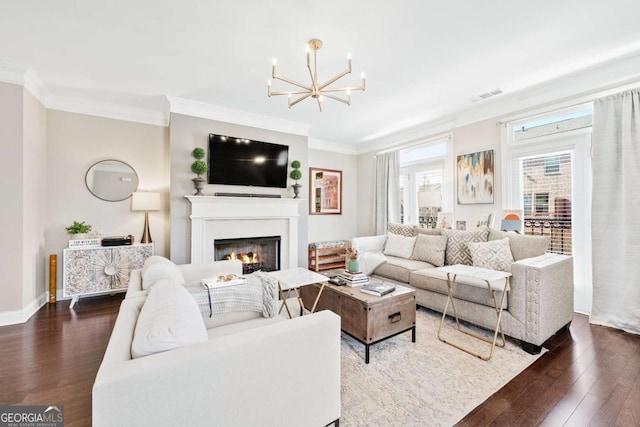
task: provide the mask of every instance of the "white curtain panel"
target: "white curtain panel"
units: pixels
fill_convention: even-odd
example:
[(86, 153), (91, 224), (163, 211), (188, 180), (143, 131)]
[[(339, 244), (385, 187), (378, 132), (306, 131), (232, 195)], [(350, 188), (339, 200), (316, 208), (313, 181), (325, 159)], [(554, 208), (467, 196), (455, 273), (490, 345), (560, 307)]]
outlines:
[(592, 249), (593, 257), (593, 304), (590, 323), (614, 327), (633, 333), (640, 334), (640, 88), (596, 100), (594, 104), (593, 143)]
[(397, 151), (380, 154), (376, 155), (376, 164), (374, 186), (374, 229), (376, 235), (386, 234), (387, 230), (387, 224), (390, 222), (399, 222), (400, 216), (399, 181), (399, 155)]

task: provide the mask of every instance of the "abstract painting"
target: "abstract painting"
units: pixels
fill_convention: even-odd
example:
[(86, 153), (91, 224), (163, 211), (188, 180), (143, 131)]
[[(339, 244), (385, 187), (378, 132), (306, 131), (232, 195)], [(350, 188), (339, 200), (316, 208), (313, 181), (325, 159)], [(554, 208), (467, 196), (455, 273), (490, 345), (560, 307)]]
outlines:
[(485, 204), (494, 203), (494, 150), (488, 150), (469, 154), (459, 155), (457, 158), (457, 198), (458, 204)]

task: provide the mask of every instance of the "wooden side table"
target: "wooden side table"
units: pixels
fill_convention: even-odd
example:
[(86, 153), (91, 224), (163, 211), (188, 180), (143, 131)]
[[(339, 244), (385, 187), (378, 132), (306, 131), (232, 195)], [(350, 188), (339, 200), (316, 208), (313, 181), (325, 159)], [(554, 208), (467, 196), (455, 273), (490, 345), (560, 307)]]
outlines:
[[(499, 347), (505, 347), (506, 342), (501, 325), (501, 319), (503, 306), (507, 293), (510, 289), (510, 280), (512, 273), (487, 269), (465, 265), (453, 265), (438, 268), (438, 270), (446, 273), (447, 277), (448, 297), (438, 331), (438, 338), (445, 343), (464, 351), (483, 360), (487, 361), (491, 359), (496, 345)], [(453, 295), (453, 289), (456, 284), (456, 280), (457, 276), (464, 276), (473, 278), (485, 282), (490, 297), (494, 302), (497, 318), (493, 339), (491, 340), (467, 330), (462, 329), (458, 318)], [(457, 330), (475, 338), (491, 344), (489, 354), (485, 356), (466, 348), (461, 345), (445, 340), (441, 334), (442, 328), (444, 324), (449, 303), (451, 303), (453, 309)], [(502, 297), (499, 304), (495, 296), (495, 291), (502, 292)], [(498, 333), (500, 333), (502, 344), (496, 344)], [(478, 284), (460, 284), (466, 286), (474, 286), (479, 287)]]
[(308, 268), (316, 272), (321, 271), (339, 268), (345, 268), (346, 256), (346, 251), (350, 243), (348, 240), (339, 240), (337, 241), (330, 241), (310, 243), (308, 246)]

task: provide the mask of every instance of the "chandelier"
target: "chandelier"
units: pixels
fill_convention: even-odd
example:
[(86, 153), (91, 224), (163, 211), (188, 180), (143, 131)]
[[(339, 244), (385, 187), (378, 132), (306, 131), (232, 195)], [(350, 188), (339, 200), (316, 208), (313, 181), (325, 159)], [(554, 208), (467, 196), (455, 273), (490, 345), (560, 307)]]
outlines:
[[(271, 80), (268, 81), (268, 96), (287, 95), (289, 108), (310, 97), (316, 99), (320, 111), (322, 111), (322, 102), (325, 97), (350, 105), (351, 103), (351, 91), (365, 91), (365, 73), (361, 74), (362, 82), (360, 86), (355, 86), (339, 88), (329, 88), (329, 86), (351, 72), (351, 54), (349, 53), (347, 59), (347, 66), (346, 70), (323, 83), (319, 83), (317, 69), (317, 57), (318, 51), (322, 46), (322, 41), (318, 39), (313, 39), (308, 42), (306, 53), (307, 66), (312, 84), (308, 85), (277, 75), (276, 72), (276, 59), (273, 60), (272, 71), (272, 79), (282, 81), (298, 87), (299, 89), (284, 91), (271, 91)], [(313, 70), (311, 66), (310, 50), (313, 50)], [(300, 95), (297, 99), (292, 100), (293, 95)], [(337, 96), (338, 93), (343, 94), (345, 98)]]

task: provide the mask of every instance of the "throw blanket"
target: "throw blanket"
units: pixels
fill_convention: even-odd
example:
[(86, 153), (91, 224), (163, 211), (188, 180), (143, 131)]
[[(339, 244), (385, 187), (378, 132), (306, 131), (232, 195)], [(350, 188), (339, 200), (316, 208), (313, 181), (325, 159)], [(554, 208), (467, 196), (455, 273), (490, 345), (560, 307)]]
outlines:
[(197, 303), (202, 314), (209, 317), (213, 315), (234, 312), (242, 312), (247, 311), (260, 313), (267, 318), (273, 317), (277, 314), (276, 305), (278, 296), (276, 279), (262, 272), (257, 272), (244, 276), (247, 280), (246, 284), (235, 285), (213, 289), (209, 292), (200, 282), (196, 283), (185, 284), (185, 288), (191, 293)]

